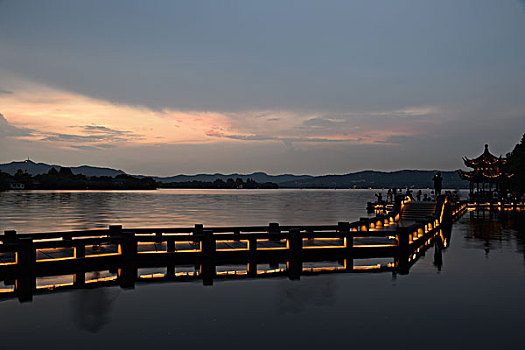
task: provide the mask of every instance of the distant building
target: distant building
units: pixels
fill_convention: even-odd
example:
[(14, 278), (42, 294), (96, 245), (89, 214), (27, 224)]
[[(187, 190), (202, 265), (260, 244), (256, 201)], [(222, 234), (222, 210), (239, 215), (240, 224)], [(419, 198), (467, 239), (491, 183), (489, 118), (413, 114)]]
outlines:
[(24, 190), (25, 188), (25, 184), (21, 183), (17, 183), (13, 182), (14, 183), (10, 183), (10, 189), (13, 190)]
[(470, 200), (489, 200), (502, 198), (508, 188), (508, 180), (514, 175), (506, 171), (507, 158), (497, 157), (490, 153), (487, 145), (485, 145), (485, 150), (480, 156), (474, 159), (470, 159), (466, 157), (463, 158), (465, 166), (473, 169), (472, 171), (466, 172), (460, 170), (459, 174), (461, 178), (469, 181), (470, 195)]

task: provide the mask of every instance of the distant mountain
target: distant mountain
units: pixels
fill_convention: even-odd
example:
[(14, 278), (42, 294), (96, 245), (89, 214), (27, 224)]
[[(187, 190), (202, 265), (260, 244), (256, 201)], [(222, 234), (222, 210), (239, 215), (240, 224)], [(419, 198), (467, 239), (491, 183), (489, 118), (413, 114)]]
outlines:
[[(391, 172), (371, 171), (364, 171), (342, 175), (331, 175), (319, 176), (308, 179), (298, 180), (280, 183), (280, 188), (352, 188), (356, 187), (389, 188), (395, 187), (400, 188), (422, 188), (433, 187), (432, 177), (438, 171), (434, 170), (403, 170)], [(444, 188), (464, 188), (468, 187), (468, 182), (460, 179), (456, 171), (442, 171)]]
[[(13, 175), (20, 169), (27, 172), (32, 175), (35, 175), (47, 173), (51, 168), (55, 168), (58, 172), (62, 166), (56, 165), (51, 165), (43, 163), (36, 163), (30, 160), (25, 160), (27, 161), (13, 162), (6, 164), (0, 164), (0, 171)], [(95, 167), (84, 165), (83, 166), (71, 167), (70, 168), (74, 174), (82, 174), (89, 177), (96, 176), (108, 176), (113, 177), (126, 173), (122, 171), (108, 168)]]
[[(270, 182), (278, 184), (280, 188), (365, 188), (369, 187), (376, 188), (389, 188), (393, 187), (402, 188), (412, 187), (419, 188), (433, 187), (432, 178), (437, 170), (402, 170), (393, 172), (373, 171), (364, 171), (340, 175), (329, 175), (319, 176), (286, 174), (278, 175), (269, 175), (263, 172), (257, 172), (249, 174), (223, 174), (217, 173), (213, 174), (179, 175), (168, 177), (151, 177), (156, 181), (164, 183), (197, 181), (206, 182), (212, 182), (218, 179), (225, 181), (229, 178), (235, 179), (239, 178), (246, 182), (248, 178), (260, 183)], [(0, 170), (13, 175), (19, 168), (33, 175), (46, 173), (53, 167), (59, 171), (61, 166), (33, 162), (29, 160), (21, 162), (12, 162), (8, 164), (0, 164)], [(125, 173), (120, 170), (88, 166), (70, 167), (74, 174), (82, 174), (89, 177), (96, 176), (107, 176), (114, 177)], [(460, 179), (456, 171), (442, 171), (444, 188), (468, 188), (468, 182)], [(139, 178), (144, 178), (144, 175), (133, 175)]]
[(236, 173), (230, 174), (221, 174), (217, 173), (213, 174), (183, 175), (179, 175), (168, 177), (152, 177), (157, 181), (165, 183), (174, 182), (182, 182), (195, 181), (212, 182), (218, 179), (225, 181), (229, 178), (235, 179), (239, 178), (245, 181), (251, 179), (259, 183), (272, 182), (278, 184), (286, 182), (303, 181), (315, 178), (313, 176), (307, 175), (294, 175), (290, 174), (276, 175), (269, 175), (263, 172), (256, 172), (249, 174), (240, 174)]
[[(365, 188), (369, 187), (378, 188), (385, 188), (396, 187), (400, 188), (415, 187), (422, 188), (433, 187), (432, 177), (436, 172), (436, 170), (402, 170), (393, 172), (371, 171), (364, 171), (342, 175), (326, 175), (322, 176), (296, 175), (287, 174), (283, 175), (271, 175), (261, 172), (243, 175), (239, 174), (210, 174), (188, 175), (180, 175), (169, 177), (154, 177), (155, 180), (166, 183), (171, 182), (178, 182), (201, 181), (212, 182), (218, 179), (226, 181), (229, 178), (240, 178), (245, 181), (249, 178), (261, 183), (268, 182), (272, 182), (278, 184), (280, 188)], [(460, 179), (456, 171), (442, 171), (444, 188), (466, 188), (469, 182)]]

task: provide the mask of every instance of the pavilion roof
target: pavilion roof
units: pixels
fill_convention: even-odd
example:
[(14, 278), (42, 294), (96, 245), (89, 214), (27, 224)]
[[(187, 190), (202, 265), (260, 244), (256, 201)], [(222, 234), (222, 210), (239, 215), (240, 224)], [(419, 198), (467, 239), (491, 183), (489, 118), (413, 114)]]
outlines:
[(507, 159), (501, 157), (497, 157), (490, 153), (490, 152), (486, 143), (484, 152), (481, 155), (474, 159), (470, 159), (466, 157), (463, 158), (464, 164), (468, 167), (474, 168), (479, 167), (490, 167), (501, 166), (507, 163)]

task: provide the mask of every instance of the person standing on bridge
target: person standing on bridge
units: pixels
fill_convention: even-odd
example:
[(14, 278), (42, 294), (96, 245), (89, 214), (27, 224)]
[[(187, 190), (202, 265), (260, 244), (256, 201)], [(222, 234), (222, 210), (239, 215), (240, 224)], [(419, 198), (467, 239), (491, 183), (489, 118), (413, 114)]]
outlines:
[(436, 197), (440, 195), (441, 195), (442, 185), (443, 179), (439, 170), (434, 176), (432, 180), (433, 180), (434, 184), (435, 193)]

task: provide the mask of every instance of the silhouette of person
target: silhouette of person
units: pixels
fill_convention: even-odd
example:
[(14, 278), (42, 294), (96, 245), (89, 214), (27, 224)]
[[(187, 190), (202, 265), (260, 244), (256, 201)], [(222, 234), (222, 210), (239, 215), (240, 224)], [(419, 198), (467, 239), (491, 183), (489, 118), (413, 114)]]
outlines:
[(434, 176), (432, 180), (433, 180), (434, 184), (435, 193), (436, 197), (440, 195), (441, 195), (442, 185), (443, 179), (439, 170)]
[(417, 196), (417, 201), (421, 201), (422, 192), (420, 189), (417, 193), (416, 198)]
[(390, 188), (387, 193), (387, 203), (392, 203), (392, 192)]

